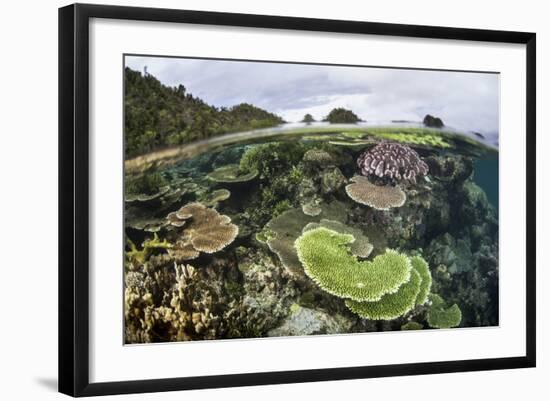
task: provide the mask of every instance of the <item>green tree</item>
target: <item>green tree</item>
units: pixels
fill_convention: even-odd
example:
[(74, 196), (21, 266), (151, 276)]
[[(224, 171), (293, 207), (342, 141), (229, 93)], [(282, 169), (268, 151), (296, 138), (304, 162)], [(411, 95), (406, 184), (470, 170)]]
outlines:
[(356, 123), (362, 121), (353, 111), (342, 108), (333, 108), (323, 121), (327, 121), (331, 123)]

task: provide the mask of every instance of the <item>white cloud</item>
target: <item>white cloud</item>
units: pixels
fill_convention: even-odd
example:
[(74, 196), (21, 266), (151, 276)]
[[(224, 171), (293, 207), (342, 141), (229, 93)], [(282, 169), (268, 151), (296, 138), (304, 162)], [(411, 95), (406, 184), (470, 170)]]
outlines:
[(384, 121), (399, 119), (419, 121), (428, 113), (441, 117), (446, 124), (455, 128), (493, 134), (498, 133), (499, 87), (498, 74), (411, 70), (357, 67), (347, 67), (276, 63), (141, 57), (127, 57), (126, 62), (129, 67), (143, 71), (144, 66), (163, 83), (172, 86), (183, 84), (189, 92), (216, 106), (230, 106), (243, 102), (251, 103), (281, 115), (288, 121), (299, 121), (306, 112), (321, 120), (333, 107), (345, 107), (351, 109), (363, 119), (370, 121)]

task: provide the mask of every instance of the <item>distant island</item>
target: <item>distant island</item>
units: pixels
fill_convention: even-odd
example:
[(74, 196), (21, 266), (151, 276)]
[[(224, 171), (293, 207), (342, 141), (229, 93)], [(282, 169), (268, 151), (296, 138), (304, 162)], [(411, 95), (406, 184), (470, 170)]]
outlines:
[(438, 128), (442, 128), (444, 125), (443, 121), (439, 118), (433, 116), (429, 114), (425, 116), (423, 120), (423, 124), (428, 127)]
[(305, 114), (301, 122), (304, 123), (308, 123), (308, 124), (316, 121), (311, 114), (307, 113), (309, 114)]
[(227, 133), (262, 128), (273, 127), (285, 122), (281, 117), (250, 104), (244, 103), (228, 108), (209, 105), (199, 98), (187, 92), (185, 86), (170, 87), (163, 84), (156, 78), (150, 74), (145, 74), (125, 67), (125, 96), (124, 100), (125, 122), (125, 136), (126, 140), (125, 155), (129, 158), (169, 146), (178, 145)]
[(362, 121), (353, 111), (343, 108), (335, 108), (322, 120), (330, 123), (341, 123), (339, 124), (354, 123), (360, 122)]

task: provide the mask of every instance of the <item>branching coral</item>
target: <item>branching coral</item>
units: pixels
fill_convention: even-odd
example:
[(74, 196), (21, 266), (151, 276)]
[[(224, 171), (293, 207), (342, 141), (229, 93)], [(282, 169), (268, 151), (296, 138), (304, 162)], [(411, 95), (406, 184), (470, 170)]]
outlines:
[(452, 306), (448, 307), (443, 299), (437, 294), (430, 295), (430, 300), (432, 303), (427, 315), (427, 321), (430, 327), (435, 328), (450, 328), (459, 326), (462, 319), (462, 313), (457, 304), (453, 304)]
[(231, 219), (227, 216), (221, 215), (214, 209), (208, 208), (197, 202), (193, 202), (184, 206), (177, 211), (169, 214), (167, 218), (171, 225), (178, 227), (183, 227), (183, 231), (174, 245), (168, 252), (177, 260), (187, 260), (195, 258), (199, 255), (199, 252), (213, 253), (221, 250), (234, 241), (239, 231), (238, 227), (231, 223)]
[(322, 227), (304, 232), (296, 241), (295, 245), (300, 260), (307, 275), (312, 279), (324, 290), (330, 294), (359, 301), (376, 301), (381, 299), (383, 295), (396, 292), (401, 285), (409, 281), (412, 268), (410, 261), (406, 256), (391, 250), (378, 256), (371, 261), (359, 262), (354, 256), (349, 253), (348, 248), (355, 240), (353, 235), (340, 233)]
[(389, 210), (390, 208), (403, 206), (406, 200), (406, 194), (402, 191), (400, 187), (391, 185), (381, 186), (371, 183), (366, 177), (360, 176), (355, 176), (350, 180), (353, 182), (345, 187), (347, 193), (350, 198), (359, 203), (369, 206), (378, 210)]
[(409, 181), (416, 184), (416, 177), (428, 174), (428, 166), (420, 157), (417, 152), (405, 145), (396, 143), (387, 142), (383, 142), (362, 153), (357, 160), (357, 164), (362, 174), (365, 176), (373, 175), (381, 178), (384, 177), (397, 181)]
[(224, 311), (220, 308), (228, 301), (223, 293), (223, 282), (216, 277), (210, 276), (210, 269), (199, 270), (189, 265), (174, 265), (170, 267), (164, 267), (158, 270), (143, 272), (127, 272), (125, 280), (125, 343), (144, 343), (159, 341), (179, 341), (221, 338), (225, 330), (221, 317)]
[(145, 240), (142, 244), (142, 248), (140, 251), (137, 247), (130, 239), (127, 239), (127, 242), (129, 249), (126, 253), (126, 267), (132, 268), (138, 265), (144, 264), (157, 250), (162, 250), (160, 251), (171, 249), (172, 245), (165, 239), (161, 240), (155, 232), (153, 238)]

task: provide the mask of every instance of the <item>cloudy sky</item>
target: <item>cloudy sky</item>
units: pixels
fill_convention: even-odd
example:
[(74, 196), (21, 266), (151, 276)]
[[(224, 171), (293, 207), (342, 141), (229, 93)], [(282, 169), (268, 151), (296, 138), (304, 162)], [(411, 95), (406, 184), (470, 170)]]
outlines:
[(147, 66), (147, 71), (168, 86), (184, 85), (190, 93), (217, 107), (228, 107), (244, 102), (250, 103), (280, 115), (288, 122), (300, 121), (306, 112), (321, 120), (333, 107), (344, 107), (353, 110), (362, 120), (373, 121), (406, 120), (420, 121), (428, 113), (442, 118), (446, 125), (459, 129), (470, 130), (492, 135), (497, 134), (499, 125), (499, 75), (493, 74), (356, 67), (348, 67), (232, 61), (143, 57), (126, 57), (126, 65), (133, 69), (141, 71)]

